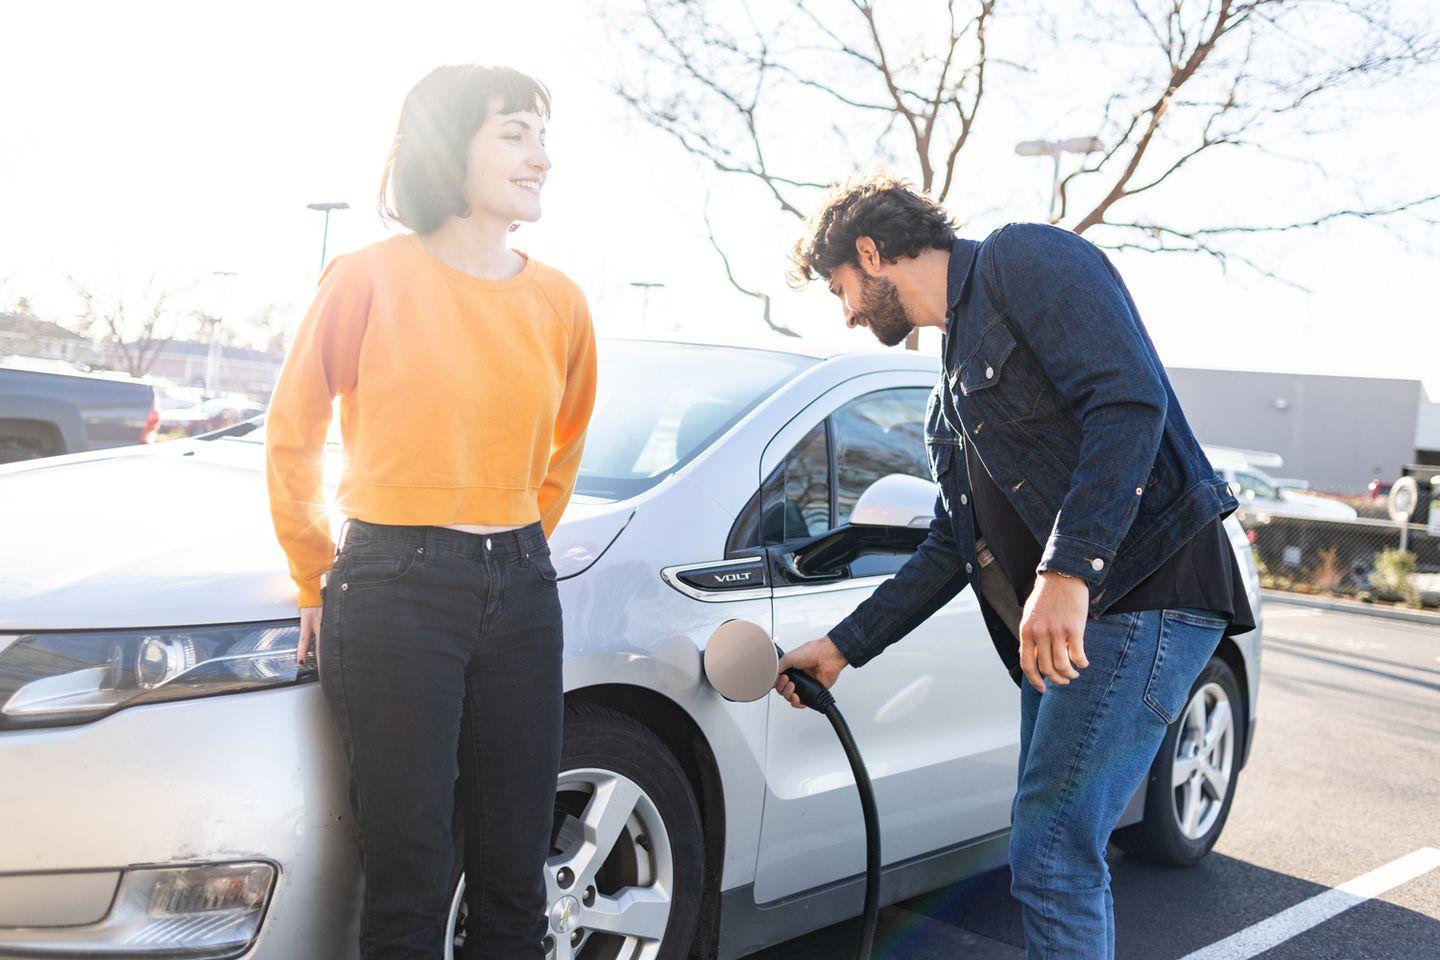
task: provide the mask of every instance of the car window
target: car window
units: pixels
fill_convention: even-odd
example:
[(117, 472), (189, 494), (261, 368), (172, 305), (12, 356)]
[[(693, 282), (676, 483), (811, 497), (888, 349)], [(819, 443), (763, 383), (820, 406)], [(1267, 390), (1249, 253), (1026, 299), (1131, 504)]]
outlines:
[[(589, 425), (574, 493), (608, 499), (632, 497), (652, 487), (697, 456), (789, 379), (816, 362), (815, 358), (757, 349), (642, 341), (600, 340), (595, 408)], [(264, 429), (250, 428), (211, 434), (263, 445)], [(338, 415), (333, 418), (331, 440), (338, 441)]]
[(601, 341), (596, 401), (576, 484), (576, 493), (612, 498), (633, 496), (655, 485), (698, 454), (799, 371), (816, 362), (811, 358), (760, 350), (634, 341)]
[[(901, 388), (872, 393), (849, 402), (807, 433), (765, 481), (755, 497), (743, 508), (727, 542), (727, 556), (757, 545), (772, 546), (816, 536), (848, 521), (857, 500), (876, 480), (895, 472), (931, 480), (924, 445), (924, 420), (929, 391), (924, 388)], [(832, 442), (835, 450), (833, 474), (830, 453)], [(876, 562), (891, 566), (889, 557)]]
[(1272, 485), (1255, 474), (1251, 473), (1236, 471), (1236, 481), (1242, 492), (1253, 493), (1253, 497), (1274, 500), (1281, 499), (1278, 490)]
[(882, 477), (896, 473), (914, 476), (927, 481), (931, 480), (924, 445), (924, 421), (929, 391), (921, 387), (880, 391), (853, 400), (832, 415), (832, 429), (836, 454), (836, 525), (847, 523), (856, 503), (865, 490)]
[(829, 447), (826, 424), (822, 422), (814, 428), (795, 446), (762, 487), (760, 498), (762, 506), (761, 535), (763, 544), (773, 545), (819, 535), (831, 528), (831, 491), (829, 467)]

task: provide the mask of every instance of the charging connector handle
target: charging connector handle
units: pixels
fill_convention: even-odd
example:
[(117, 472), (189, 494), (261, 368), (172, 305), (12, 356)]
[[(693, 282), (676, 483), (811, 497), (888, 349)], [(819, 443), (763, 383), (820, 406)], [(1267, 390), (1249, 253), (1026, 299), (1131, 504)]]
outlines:
[(785, 676), (795, 685), (795, 692), (803, 705), (823, 714), (835, 705), (835, 698), (821, 683), (806, 672), (798, 668), (791, 668), (785, 671)]

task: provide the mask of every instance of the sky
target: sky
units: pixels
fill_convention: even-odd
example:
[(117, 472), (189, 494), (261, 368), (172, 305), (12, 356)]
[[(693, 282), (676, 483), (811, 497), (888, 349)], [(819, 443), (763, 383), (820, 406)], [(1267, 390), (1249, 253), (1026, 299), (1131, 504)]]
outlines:
[[(877, 349), (868, 331), (845, 331), (835, 302), (819, 285), (795, 294), (784, 285), (785, 253), (800, 227), (751, 182), (717, 176), (636, 118), (605, 86), (631, 52), (606, 28), (614, 4), (545, 0), (522, 4), (465, 3), (333, 4), (57, 3), (6, 6), (0, 90), (0, 309), (25, 296), (40, 316), (63, 318), (76, 310), (69, 276), (100, 288), (137, 292), (152, 280), (184, 289), (196, 309), (241, 319), (273, 305), (297, 323), (314, 288), (321, 257), (321, 215), (305, 208), (312, 201), (347, 201), (352, 209), (331, 215), (328, 256), (358, 248), (390, 234), (374, 212), (380, 172), (405, 92), (434, 65), (453, 62), (505, 62), (543, 79), (555, 94), (544, 217), (514, 234), (514, 245), (572, 275), (587, 293), (601, 334), (670, 333), (723, 340), (748, 339), (762, 331), (758, 303), (731, 289), (700, 226), (707, 194), (717, 229), (742, 280), (772, 292), (776, 319), (828, 346)], [(1207, 259), (1122, 252), (1113, 256), (1167, 365), (1417, 378), (1440, 400), (1440, 238), (1435, 227), (1411, 219), (1388, 229), (1351, 221), (1246, 247), (1301, 289), (1254, 275), (1228, 277)], [(1332, 202), (1376, 202), (1440, 192), (1440, 80), (1427, 74), (1357, 99), (1333, 131), (1284, 145), (1316, 159), (1309, 168), (1218, 157), (1152, 203), (1174, 215), (1217, 210), (1260, 222)], [(993, 72), (991, 95), (947, 205), (977, 239), (1007, 221), (1044, 219), (1050, 184), (1048, 162), (1013, 155), (1017, 140), (1084, 135), (1073, 92), (1089, 83), (1103, 100), (1108, 47), (1075, 44), (1034, 52), (1030, 62)], [(873, 151), (860, 139), (846, 144), (848, 156), (868, 160)], [(995, 42), (1023, 25), (1000, 19)], [(646, 300), (633, 282), (663, 283)]]

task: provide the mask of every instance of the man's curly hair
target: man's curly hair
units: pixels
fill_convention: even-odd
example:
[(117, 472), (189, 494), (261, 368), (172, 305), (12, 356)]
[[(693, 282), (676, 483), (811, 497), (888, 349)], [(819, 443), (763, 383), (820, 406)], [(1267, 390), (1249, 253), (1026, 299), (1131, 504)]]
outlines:
[(884, 169), (858, 174), (832, 188), (817, 211), (806, 221), (805, 231), (791, 250), (792, 269), (788, 272), (793, 285), (800, 288), (816, 277), (828, 281), (836, 268), (847, 263), (858, 267), (857, 238), (870, 236), (885, 262), (916, 256), (928, 248), (950, 250), (956, 235), (956, 224), (938, 203), (918, 191), (906, 180)]

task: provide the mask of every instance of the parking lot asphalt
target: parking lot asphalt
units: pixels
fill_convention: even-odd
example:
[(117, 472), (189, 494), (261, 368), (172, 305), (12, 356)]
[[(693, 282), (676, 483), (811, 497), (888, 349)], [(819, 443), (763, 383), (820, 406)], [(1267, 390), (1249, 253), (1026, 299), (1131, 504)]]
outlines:
[[(1212, 854), (1194, 869), (1157, 867), (1112, 851), (1111, 864), (1117, 923), (1117, 960), (1403, 960), (1440, 958), (1440, 868), (1440, 842), (1440, 628), (1267, 601), (1258, 733), (1225, 830)], [(1018, 909), (1008, 894), (1009, 871), (998, 870), (885, 909), (874, 958), (1013, 960), (1024, 956)], [(857, 922), (850, 921), (753, 955), (747, 960), (812, 960), (853, 955)]]

